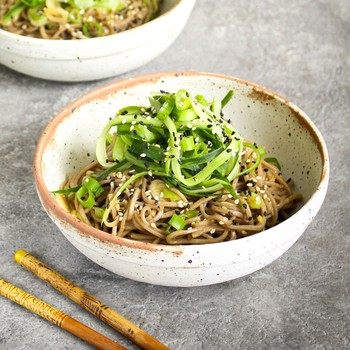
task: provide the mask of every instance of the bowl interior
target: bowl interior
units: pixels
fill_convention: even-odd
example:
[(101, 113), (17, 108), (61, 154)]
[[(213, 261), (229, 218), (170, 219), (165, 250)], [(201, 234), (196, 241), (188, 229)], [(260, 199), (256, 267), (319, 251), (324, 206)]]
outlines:
[(67, 173), (76, 172), (95, 158), (95, 148), (98, 137), (104, 126), (115, 114), (120, 108), (130, 105), (148, 104), (147, 97), (151, 91), (160, 90), (175, 92), (179, 89), (186, 88), (194, 94), (202, 94), (208, 99), (222, 99), (228, 90), (234, 89), (234, 97), (224, 109), (225, 116), (233, 119), (235, 128), (244, 138), (265, 146), (269, 156), (277, 158), (282, 166), (282, 172), (285, 179), (292, 178), (296, 184), (295, 191), (303, 193), (303, 203), (308, 201), (317, 189), (324, 171), (322, 147), (319, 138), (310, 121), (299, 109), (280, 97), (259, 87), (239, 80), (212, 75), (186, 74), (167, 74), (123, 80), (94, 91), (74, 102), (57, 115), (46, 130), (39, 144), (39, 175), (49, 191), (56, 190), (66, 177)]

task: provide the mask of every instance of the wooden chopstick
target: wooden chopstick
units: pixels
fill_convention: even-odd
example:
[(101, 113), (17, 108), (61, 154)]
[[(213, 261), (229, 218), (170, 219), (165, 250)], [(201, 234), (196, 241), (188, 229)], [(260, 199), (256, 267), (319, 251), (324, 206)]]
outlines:
[(169, 350), (169, 348), (140, 328), (104, 304), (99, 300), (76, 285), (46, 265), (24, 250), (20, 250), (15, 253), (14, 258), (16, 262), (46, 282), (78, 304), (121, 333), (143, 349), (148, 350)]
[(67, 331), (99, 349), (104, 350), (126, 350), (126, 348), (90, 328), (82, 323), (50, 305), (30, 294), (10, 283), (0, 278), (0, 294), (33, 312)]

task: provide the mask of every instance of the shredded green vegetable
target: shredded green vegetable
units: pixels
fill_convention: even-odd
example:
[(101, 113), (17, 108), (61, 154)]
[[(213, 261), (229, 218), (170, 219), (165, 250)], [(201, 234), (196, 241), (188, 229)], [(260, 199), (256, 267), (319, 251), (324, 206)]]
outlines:
[[(235, 198), (238, 198), (231, 184), (233, 179), (256, 169), (265, 151), (261, 147), (245, 142), (228, 120), (223, 117), (222, 107), (233, 97), (233, 91), (229, 91), (225, 97), (221, 100), (206, 101), (204, 97), (200, 95), (193, 97), (188, 90), (181, 89), (177, 93), (153, 92), (149, 98), (150, 106), (130, 106), (121, 109), (114, 118), (107, 123), (98, 140), (96, 150), (97, 159), (101, 165), (108, 168), (116, 166), (126, 160), (130, 165), (129, 170), (136, 170), (141, 174), (154, 176), (161, 179), (171, 186), (177, 188), (184, 194), (195, 197), (209, 196), (220, 190), (224, 189)], [(240, 163), (243, 147), (250, 147), (256, 154), (257, 160), (246, 169), (242, 171), (240, 167)], [(107, 147), (111, 142), (112, 134), (116, 135), (115, 146), (112, 152), (107, 153)], [(103, 220), (108, 217), (109, 209), (105, 209)], [(138, 178), (139, 174), (131, 178), (128, 185)], [(124, 186), (119, 190), (120, 195), (127, 186)], [(186, 112), (187, 119), (183, 119)]]
[[(233, 98), (233, 91), (229, 91), (221, 100), (208, 101), (201, 95), (193, 96), (188, 90), (182, 89), (175, 94), (162, 91), (151, 93), (148, 106), (130, 106), (122, 108), (104, 127), (98, 139), (96, 150), (97, 161), (106, 169), (92, 177), (86, 175), (81, 185), (71, 188), (54, 191), (53, 193), (75, 196), (84, 208), (90, 209), (95, 206), (95, 200), (105, 190), (101, 182), (112, 172), (128, 170), (133, 172), (131, 177), (122, 184), (105, 209), (95, 208), (95, 215), (101, 219), (102, 224), (107, 221), (110, 211), (125, 190), (140, 177), (149, 176), (163, 180), (153, 184), (155, 190), (171, 201), (178, 201), (180, 197), (170, 189), (176, 188), (186, 195), (193, 197), (201, 197), (230, 195), (241, 204), (240, 200), (231, 182), (236, 178), (254, 171), (259, 165), (266, 152), (263, 148), (243, 140), (228, 119), (224, 118), (223, 108)], [(177, 230), (183, 230), (187, 225), (186, 220), (200, 215), (198, 210), (189, 210), (184, 214), (173, 214), (168, 223), (167, 233)], [(252, 209), (260, 209), (262, 205), (261, 197), (253, 193), (246, 199)], [(253, 162), (241, 164), (243, 149), (250, 148), (255, 155)]]

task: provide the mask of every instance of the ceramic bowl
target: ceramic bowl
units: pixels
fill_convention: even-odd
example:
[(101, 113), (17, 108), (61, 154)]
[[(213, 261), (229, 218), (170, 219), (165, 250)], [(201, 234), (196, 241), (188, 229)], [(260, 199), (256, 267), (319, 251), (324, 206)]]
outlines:
[(133, 29), (113, 35), (97, 38), (74, 40), (48, 40), (28, 37), (14, 34), (0, 29), (0, 63), (16, 71), (35, 77), (49, 80), (70, 82), (87, 81), (101, 79), (124, 73), (141, 66), (147, 63), (162, 53), (173, 43), (184, 27), (195, 4), (195, 0), (163, 0), (160, 15), (151, 21)]
[[(325, 197), (329, 174), (329, 164), (326, 146), (320, 133), (306, 114), (288, 100), (259, 86), (231, 77), (205, 73), (185, 72), (187, 73), (160, 73), (125, 79), (97, 89), (80, 98), (65, 108), (51, 121), (39, 140), (35, 157), (35, 181), (40, 199), (47, 213), (70, 242), (83, 254), (98, 264), (115, 273), (128, 278), (153, 284), (169, 286), (198, 286), (218, 283), (238, 278), (258, 270), (272, 262), (286, 252), (301, 235), (316, 215)], [(229, 116), (233, 119), (235, 127), (244, 137), (267, 147), (269, 153), (280, 160), (285, 178), (292, 176), (297, 186), (295, 190), (303, 194), (304, 200), (300, 207), (290, 218), (276, 226), (260, 233), (233, 241), (202, 245), (182, 245), (172, 246), (142, 243), (112, 236), (80, 222), (60, 207), (49, 192), (57, 189), (68, 173), (89, 163), (94, 157), (96, 141), (103, 127), (119, 108), (129, 105), (142, 105), (151, 91), (162, 90), (175, 92), (184, 88), (195, 94), (203, 94), (208, 100), (223, 97), (230, 88), (235, 91), (234, 97), (225, 108), (225, 116)]]

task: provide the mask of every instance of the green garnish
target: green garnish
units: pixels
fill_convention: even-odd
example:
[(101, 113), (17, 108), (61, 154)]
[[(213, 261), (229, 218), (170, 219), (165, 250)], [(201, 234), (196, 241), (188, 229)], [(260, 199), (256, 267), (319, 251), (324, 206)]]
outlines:
[(168, 223), (169, 225), (170, 226), (176, 230), (181, 230), (186, 226), (186, 222), (185, 215), (179, 214), (181, 215), (173, 214), (171, 218)]
[[(172, 201), (180, 200), (178, 195), (170, 190), (176, 188), (186, 195), (194, 197), (229, 195), (240, 200), (231, 183), (233, 179), (250, 172), (257, 168), (266, 151), (262, 148), (244, 141), (228, 120), (224, 118), (222, 109), (234, 95), (230, 90), (222, 100), (207, 101), (202, 95), (192, 96), (186, 89), (181, 89), (177, 93), (153, 92), (149, 98), (150, 106), (130, 106), (120, 109), (116, 116), (107, 123), (99, 137), (96, 148), (96, 156), (99, 163), (108, 170), (96, 175), (95, 182), (90, 180), (78, 187), (53, 192), (64, 194), (74, 192), (80, 202), (86, 209), (92, 207), (100, 187), (99, 182), (115, 171), (127, 170), (135, 172), (120, 188), (105, 210), (95, 215), (102, 216), (102, 223), (107, 221), (111, 209), (125, 189), (142, 176), (157, 178), (161, 182), (151, 188), (158, 195), (162, 193), (163, 198)], [(186, 219), (198, 216), (198, 210), (188, 210), (181, 215), (174, 214), (168, 223), (168, 229), (182, 230), (186, 225)], [(244, 147), (251, 148), (255, 156), (254, 160), (243, 169), (240, 163)], [(257, 210), (261, 204), (256, 196), (248, 199)]]
[(277, 158), (273, 157), (269, 157), (265, 158), (265, 161), (275, 166), (281, 171), (281, 166)]

